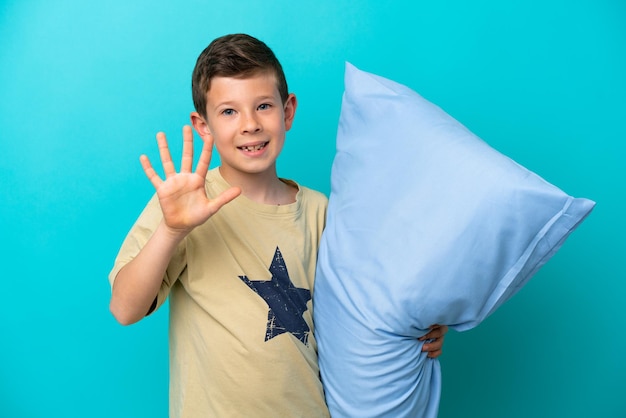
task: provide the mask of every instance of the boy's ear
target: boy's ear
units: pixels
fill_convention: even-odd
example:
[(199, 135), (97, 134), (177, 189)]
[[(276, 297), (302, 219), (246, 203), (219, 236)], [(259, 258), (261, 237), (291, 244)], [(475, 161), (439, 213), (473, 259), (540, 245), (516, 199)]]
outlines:
[(192, 125), (200, 137), (204, 140), (206, 137), (211, 135), (209, 127), (204, 118), (197, 112), (192, 112), (190, 116), (191, 122)]
[(295, 94), (291, 93), (288, 97), (284, 105), (284, 115), (285, 129), (287, 132), (291, 128), (294, 119), (297, 106), (297, 100)]

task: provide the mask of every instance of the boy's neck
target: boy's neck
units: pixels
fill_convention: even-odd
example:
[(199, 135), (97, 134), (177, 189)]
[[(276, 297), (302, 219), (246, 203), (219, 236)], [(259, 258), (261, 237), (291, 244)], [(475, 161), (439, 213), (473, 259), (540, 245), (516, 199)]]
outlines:
[(275, 170), (257, 174), (253, 174), (237, 173), (226, 170), (220, 166), (220, 174), (229, 185), (239, 187), (242, 191), (242, 195), (257, 203), (271, 205), (284, 205), (296, 202), (297, 188), (284, 182), (279, 179)]

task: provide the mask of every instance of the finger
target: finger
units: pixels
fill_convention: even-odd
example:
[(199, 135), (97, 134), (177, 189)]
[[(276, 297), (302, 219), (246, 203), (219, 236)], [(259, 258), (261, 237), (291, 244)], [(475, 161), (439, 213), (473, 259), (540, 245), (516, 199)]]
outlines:
[(426, 352), (428, 358), (435, 358), (439, 357), (442, 353), (443, 343), (443, 338), (442, 338), (429, 343), (424, 344), (422, 347), (422, 352)]
[(437, 328), (430, 331), (424, 335), (418, 338), (419, 341), (424, 341), (438, 338), (442, 336), (441, 329)]
[(166, 179), (176, 174), (175, 169), (170, 153), (168, 145), (165, 134), (163, 132), (159, 132), (156, 136), (161, 160)]
[(193, 133), (190, 126), (187, 125), (183, 127), (183, 146), (181, 166), (181, 173), (191, 173), (193, 164)]
[(198, 162), (196, 169), (196, 173), (202, 177), (206, 177), (212, 156), (213, 145), (213, 141), (211, 136), (209, 136), (208, 139), (204, 139), (203, 147)]
[(436, 339), (423, 344), (422, 349), (422, 351), (430, 351), (428, 352), (440, 350), (443, 348), (443, 342), (444, 338), (442, 337), (437, 339)]
[(430, 351), (427, 353), (427, 357), (433, 359), (438, 357), (441, 356), (442, 352), (442, 350), (437, 350), (435, 351)]
[(156, 188), (162, 183), (162, 179), (158, 175), (152, 166), (151, 163), (146, 155), (140, 155), (140, 161), (144, 172), (154, 187)]
[(418, 339), (421, 341), (432, 339), (439, 338), (445, 335), (448, 331), (448, 326), (446, 325), (432, 325), (429, 332), (423, 336)]

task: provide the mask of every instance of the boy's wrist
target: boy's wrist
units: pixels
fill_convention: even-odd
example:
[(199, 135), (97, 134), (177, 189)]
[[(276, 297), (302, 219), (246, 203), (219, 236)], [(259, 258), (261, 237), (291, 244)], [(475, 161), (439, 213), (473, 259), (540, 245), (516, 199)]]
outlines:
[(172, 228), (165, 223), (165, 221), (162, 221), (158, 228), (160, 231), (161, 238), (169, 241), (175, 244), (180, 243), (192, 230), (184, 230)]

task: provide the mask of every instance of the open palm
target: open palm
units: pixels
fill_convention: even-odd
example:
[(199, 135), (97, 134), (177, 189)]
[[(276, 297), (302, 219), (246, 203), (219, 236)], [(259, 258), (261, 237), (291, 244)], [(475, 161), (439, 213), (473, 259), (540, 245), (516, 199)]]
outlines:
[(205, 179), (210, 163), (212, 151), (212, 141), (205, 141), (195, 172), (192, 171), (193, 163), (193, 133), (190, 126), (184, 126), (183, 131), (183, 151), (180, 172), (176, 172), (170, 153), (165, 134), (160, 131), (157, 135), (157, 141), (165, 178), (164, 180), (157, 174), (147, 156), (142, 155), (140, 159), (144, 172), (155, 188), (158, 196), (165, 223), (172, 231), (187, 233), (197, 226), (205, 222), (224, 205), (232, 200), (241, 193), (240, 189), (235, 187), (229, 189), (212, 199), (208, 198), (205, 187)]

